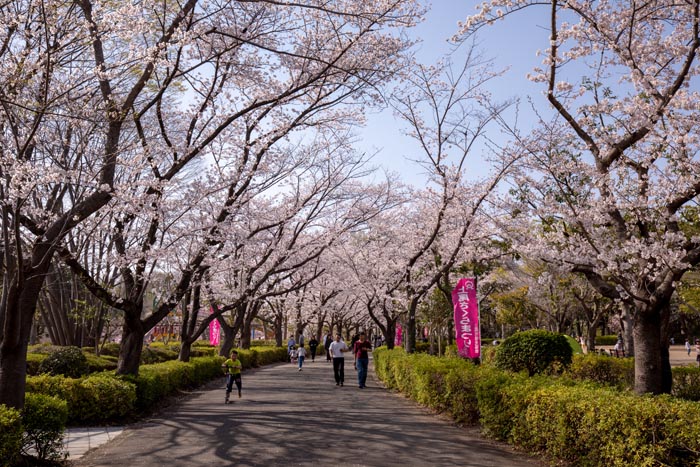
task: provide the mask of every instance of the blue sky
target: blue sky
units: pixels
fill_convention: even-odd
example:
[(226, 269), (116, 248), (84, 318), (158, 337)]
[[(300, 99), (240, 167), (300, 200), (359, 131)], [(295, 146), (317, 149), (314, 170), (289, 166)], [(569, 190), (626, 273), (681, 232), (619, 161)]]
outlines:
[[(484, 56), (493, 59), (495, 69), (509, 68), (504, 75), (491, 82), (489, 89), (498, 101), (518, 96), (522, 100), (519, 120), (520, 126), (528, 126), (530, 112), (527, 98), (530, 97), (538, 108), (549, 107), (543, 95), (544, 88), (527, 80), (526, 75), (542, 62), (536, 55), (537, 50), (544, 50), (548, 45), (548, 9), (535, 7), (524, 10), (480, 31), (477, 40)], [(423, 169), (407, 161), (406, 157), (415, 159), (419, 155), (412, 140), (401, 134), (401, 122), (397, 121), (390, 110), (369, 115), (367, 127), (358, 130), (359, 141), (356, 146), (358, 150), (369, 153), (380, 152), (374, 157), (373, 163), (399, 174), (404, 181), (417, 185), (424, 184), (424, 179), (419, 172)], [(479, 2), (473, 1), (435, 0), (423, 23), (412, 30), (412, 37), (422, 40), (416, 57), (425, 64), (433, 63), (444, 54), (453, 50), (455, 46), (447, 41), (458, 29), (457, 23), (476, 11), (475, 7)], [(488, 168), (477, 152), (471, 165), (476, 169), (473, 175), (477, 177), (488, 174)], [(494, 127), (490, 137), (504, 141), (506, 136), (500, 136)], [(453, 61), (458, 61), (459, 57), (455, 56)], [(456, 54), (461, 54), (458, 48)]]

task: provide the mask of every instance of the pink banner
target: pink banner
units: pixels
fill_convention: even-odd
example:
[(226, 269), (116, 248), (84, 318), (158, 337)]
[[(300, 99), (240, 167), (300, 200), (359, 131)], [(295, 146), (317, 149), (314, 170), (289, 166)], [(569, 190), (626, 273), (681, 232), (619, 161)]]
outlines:
[[(220, 332), (220, 324), (216, 318), (210, 322), (209, 329), (209, 340), (211, 345), (215, 346), (219, 346)], [(214, 313), (213, 307), (210, 307), (210, 314)]]
[(400, 324), (397, 324), (396, 329), (395, 337), (395, 341), (394, 345), (399, 348), (402, 344), (402, 328)]
[(478, 303), (476, 293), (476, 282), (475, 278), (461, 278), (452, 292), (452, 298), (454, 309), (454, 319), (458, 352), (462, 356), (468, 358), (479, 358), (481, 353), (480, 344), (481, 344)]

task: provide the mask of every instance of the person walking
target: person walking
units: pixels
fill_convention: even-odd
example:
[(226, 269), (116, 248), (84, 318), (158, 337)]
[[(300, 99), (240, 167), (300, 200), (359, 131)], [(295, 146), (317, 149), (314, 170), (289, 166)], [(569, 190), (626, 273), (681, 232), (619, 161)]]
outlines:
[(369, 359), (368, 353), (372, 348), (371, 343), (366, 339), (366, 335), (363, 331), (359, 336), (358, 340), (353, 347), (353, 352), (355, 359), (355, 367), (358, 372), (358, 380), (359, 388), (362, 389), (366, 387), (366, 383)]
[(328, 351), (332, 357), (334, 376), (336, 382), (336, 386), (343, 386), (344, 380), (344, 363), (345, 359), (343, 353), (351, 351), (341, 338), (340, 334), (336, 334), (335, 340), (331, 342), (328, 348)]
[(306, 354), (306, 349), (305, 349), (303, 344), (300, 344), (298, 349), (297, 351), (298, 367), (298, 371), (302, 371), (302, 369)]
[(296, 343), (293, 336), (291, 334), (290, 336), (287, 343), (288, 349), (288, 355), (290, 356), (290, 360), (289, 360), (291, 363), (291, 357), (292, 351), (294, 348), (296, 344)]
[(333, 340), (330, 332), (328, 332), (325, 337), (324, 342), (324, 347), (326, 354), (326, 361), (331, 361), (332, 359), (329, 348)]
[(238, 391), (238, 397), (241, 398), (241, 392), (242, 384), (241, 380), (242, 364), (240, 360), (238, 360), (238, 354), (236, 350), (231, 351), (231, 358), (226, 360), (222, 365), (224, 369), (227, 380), (225, 399), (225, 403), (233, 403), (230, 399), (230, 394), (232, 391), (233, 384), (235, 383)]
[(317, 349), (319, 343), (315, 336), (312, 336), (308, 343), (312, 361), (313, 362), (315, 361), (315, 357)]
[(691, 352), (691, 346), (689, 341), (690, 340), (686, 338), (685, 341), (685, 350), (687, 351), (687, 355), (690, 356)]

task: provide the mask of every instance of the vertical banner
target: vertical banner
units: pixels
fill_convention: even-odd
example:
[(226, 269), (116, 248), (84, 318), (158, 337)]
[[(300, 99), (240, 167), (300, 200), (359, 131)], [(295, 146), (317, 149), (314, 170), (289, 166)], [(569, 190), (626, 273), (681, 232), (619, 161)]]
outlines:
[[(211, 345), (215, 346), (219, 346), (220, 332), (220, 324), (216, 318), (210, 322), (209, 327), (209, 340)], [(214, 313), (213, 305), (210, 309), (210, 314)]]
[(462, 356), (468, 358), (479, 358), (481, 353), (480, 346), (481, 342), (478, 303), (476, 293), (476, 282), (475, 278), (463, 278), (458, 281), (456, 288), (452, 292), (452, 298), (454, 310), (454, 320), (458, 353)]
[(397, 347), (401, 347), (402, 345), (402, 328), (400, 324), (397, 324), (396, 326), (395, 341), (394, 345)]

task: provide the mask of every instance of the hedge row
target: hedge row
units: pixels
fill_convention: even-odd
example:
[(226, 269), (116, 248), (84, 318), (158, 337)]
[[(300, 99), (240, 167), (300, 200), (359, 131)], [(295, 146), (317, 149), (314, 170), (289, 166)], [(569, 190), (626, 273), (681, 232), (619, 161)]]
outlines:
[[(572, 378), (579, 381), (589, 381), (621, 390), (632, 390), (634, 386), (634, 358), (614, 358), (593, 354), (586, 355), (575, 355), (567, 374)], [(700, 401), (700, 368), (687, 366), (672, 368), (672, 396), (692, 401)]]
[[(150, 408), (160, 400), (180, 390), (196, 387), (222, 374), (223, 357), (196, 357), (187, 362), (171, 361), (141, 366), (138, 376), (118, 377), (109, 372), (98, 373), (80, 378), (68, 378), (61, 376), (41, 375), (27, 377), (27, 392), (56, 396), (67, 402), (69, 416), (68, 423), (74, 425), (112, 422)], [(246, 350), (239, 349), (239, 356), (245, 369), (277, 362), (283, 362), (287, 359), (286, 349), (265, 347)]]
[(451, 415), (457, 421), (467, 424), (480, 423), (485, 434), (537, 453), (542, 453), (581, 466), (650, 466), (654, 465), (687, 466), (700, 466), (700, 409), (696, 403), (667, 396), (643, 397), (590, 382), (577, 382), (568, 377), (529, 376), (501, 371), (486, 365), (476, 366), (465, 360), (416, 354), (408, 355), (400, 349), (376, 349), (374, 355), (376, 372), (388, 387), (400, 390), (416, 401)]

